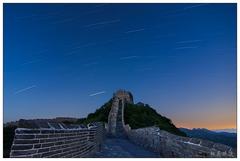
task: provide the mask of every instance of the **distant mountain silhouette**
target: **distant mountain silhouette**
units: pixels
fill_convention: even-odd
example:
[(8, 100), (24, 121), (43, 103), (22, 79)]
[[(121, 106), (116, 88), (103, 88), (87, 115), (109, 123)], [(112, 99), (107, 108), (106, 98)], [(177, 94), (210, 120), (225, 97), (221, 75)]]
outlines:
[(237, 133), (237, 129), (233, 128), (230, 128), (226, 129), (218, 129), (212, 130), (210, 131), (219, 132), (224, 132), (233, 133)]
[(178, 128), (182, 131), (186, 133), (188, 137), (192, 137), (197, 138), (208, 140), (215, 142), (224, 144), (230, 146), (234, 148), (237, 148), (237, 135), (236, 133), (220, 132), (215, 132), (207, 129), (197, 128), (192, 129), (182, 128)]

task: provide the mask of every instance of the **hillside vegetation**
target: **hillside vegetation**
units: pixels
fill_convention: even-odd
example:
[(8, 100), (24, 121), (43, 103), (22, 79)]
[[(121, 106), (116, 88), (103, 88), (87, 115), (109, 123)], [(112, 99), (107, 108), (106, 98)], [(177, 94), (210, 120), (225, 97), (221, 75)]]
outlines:
[[(124, 117), (125, 123), (130, 125), (131, 128), (134, 129), (152, 126), (157, 126), (161, 129), (177, 135), (184, 136), (186, 136), (186, 134), (175, 127), (171, 120), (159, 114), (152, 108), (148, 105), (140, 104), (142, 105), (132, 104), (127, 104), (126, 108), (125, 106)], [(108, 115), (111, 109), (112, 101), (112, 99), (106, 103), (98, 109), (93, 113), (91, 113), (85, 118), (80, 119), (76, 122), (79, 124), (86, 124), (88, 123), (101, 121), (107, 123), (108, 121)]]
[(125, 119), (125, 123), (130, 125), (131, 128), (134, 129), (145, 127), (152, 126), (154, 125), (159, 127), (162, 130), (164, 130), (174, 134), (182, 136), (186, 136), (186, 134), (178, 129), (172, 122), (170, 119), (159, 114), (152, 108), (149, 105), (145, 104), (140, 105), (132, 104), (127, 104), (126, 108), (125, 109), (125, 116), (124, 114)]

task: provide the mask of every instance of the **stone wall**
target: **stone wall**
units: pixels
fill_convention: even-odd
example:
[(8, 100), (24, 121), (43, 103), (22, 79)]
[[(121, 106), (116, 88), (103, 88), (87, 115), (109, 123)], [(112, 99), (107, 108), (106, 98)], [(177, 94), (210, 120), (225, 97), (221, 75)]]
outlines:
[(159, 153), (160, 156), (169, 158), (173, 157), (190, 158), (205, 158), (209, 157), (213, 158), (232, 157), (236, 157), (236, 149), (234, 149), (228, 146), (222, 144), (216, 143), (209, 141), (195, 138), (183, 137), (171, 134), (165, 131), (161, 130), (157, 127), (147, 127), (149, 128), (144, 128), (132, 130), (128, 131), (128, 136), (131, 141), (146, 148), (155, 152)]
[[(108, 118), (108, 133), (113, 136), (119, 135), (116, 133), (117, 127), (117, 122), (121, 121), (122, 126), (123, 128), (125, 124), (124, 121), (124, 112), (125, 104), (128, 103), (132, 104), (133, 102), (133, 97), (131, 93), (123, 90), (118, 90), (117, 92), (113, 94), (113, 101), (112, 105)], [(121, 120), (116, 120), (118, 119), (117, 115), (119, 114), (119, 105), (121, 101), (122, 108), (120, 108), (121, 110)]]
[(11, 158), (28, 157), (26, 158), (32, 157), (43, 158), (47, 157), (54, 158), (66, 157), (64, 158), (81, 157), (88, 157), (92, 154), (98, 151), (104, 138), (104, 133), (105, 133), (103, 124), (99, 123), (97, 125), (89, 128), (62, 129), (46, 128), (33, 129), (27, 128), (17, 128), (15, 131), (15, 135), (10, 155)]

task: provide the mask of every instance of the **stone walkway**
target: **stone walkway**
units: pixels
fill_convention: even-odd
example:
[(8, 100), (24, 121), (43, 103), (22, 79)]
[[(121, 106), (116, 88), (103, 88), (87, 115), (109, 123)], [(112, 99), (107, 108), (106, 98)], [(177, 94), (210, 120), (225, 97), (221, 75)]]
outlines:
[(130, 140), (119, 138), (107, 138), (102, 146), (101, 151), (96, 153), (94, 157), (97, 158), (157, 158), (160, 156), (152, 152), (146, 150), (141, 147), (134, 144), (129, 141)]

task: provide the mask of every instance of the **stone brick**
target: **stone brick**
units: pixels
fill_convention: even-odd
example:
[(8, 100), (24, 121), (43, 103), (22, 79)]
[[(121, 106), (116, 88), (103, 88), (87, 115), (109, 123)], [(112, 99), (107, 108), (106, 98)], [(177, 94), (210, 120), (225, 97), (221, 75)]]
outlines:
[(69, 152), (72, 154), (80, 151), (77, 149), (73, 149)]
[(45, 139), (40, 139), (40, 143), (46, 143), (53, 142), (57, 141), (57, 138), (47, 138)]
[(25, 155), (29, 155), (33, 154), (37, 152), (37, 150), (13, 150), (11, 153), (12, 156), (18, 156)]
[(56, 132), (53, 130), (41, 130), (41, 133), (44, 134), (52, 134)]
[(65, 158), (72, 158), (72, 154), (68, 154), (70, 153), (66, 154), (65, 156), (62, 157)]
[(46, 139), (41, 139), (40, 138), (39, 143), (45, 143), (46, 141)]
[(46, 144), (48, 142), (54, 142), (58, 139), (54, 138), (47, 138), (49, 139), (45, 139)]
[(42, 157), (46, 157), (56, 154), (61, 153), (62, 150), (57, 150), (59, 151), (53, 151), (47, 152), (42, 154)]
[(54, 143), (46, 143), (42, 144), (43, 149), (45, 147), (49, 147), (54, 146)]
[(61, 145), (65, 143), (63, 141), (59, 141), (54, 143), (56, 144), (54, 145)]
[(16, 132), (16, 134), (36, 134), (40, 133), (40, 130), (33, 130), (35, 129), (27, 130), (22, 129), (18, 129), (14, 132)]
[(34, 144), (34, 149), (41, 148), (41, 144)]
[(18, 140), (20, 139), (15, 139), (14, 142), (14, 144), (32, 144), (39, 143), (39, 140), (37, 139), (24, 139)]
[(58, 150), (62, 148), (61, 146), (54, 146), (50, 148), (50, 151)]
[(47, 137), (52, 138), (60, 137), (62, 135), (58, 134), (49, 134), (50, 135)]
[(64, 149), (71, 146), (72, 145), (62, 145), (62, 149)]
[(31, 156), (34, 158), (41, 158), (43, 156), (40, 154), (35, 154)]
[(35, 137), (35, 135), (26, 134), (28, 135), (21, 134), (23, 135), (15, 135), (15, 139), (34, 139)]
[(41, 138), (39, 139), (44, 138), (48, 138), (48, 135), (36, 135), (36, 138)]
[(74, 143), (74, 140), (69, 140), (71, 141), (65, 141), (65, 144), (69, 144)]
[(64, 133), (64, 130), (55, 130), (55, 133)]
[(63, 152), (65, 152), (69, 151), (73, 149), (72, 147), (68, 147), (68, 148), (63, 149)]
[(33, 147), (33, 145), (29, 144), (31, 145), (26, 144), (28, 145), (19, 145), (15, 144), (12, 146), (12, 150), (23, 150), (32, 149)]
[(59, 154), (56, 154), (48, 157), (51, 158), (60, 158), (62, 156), (60, 154), (62, 153), (57, 153)]
[(38, 151), (38, 153), (49, 152), (50, 148), (40, 148), (42, 149), (38, 149), (37, 153)]
[(63, 157), (68, 155), (70, 153), (68, 152), (63, 152), (59, 154), (58, 153), (59, 157)]

